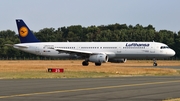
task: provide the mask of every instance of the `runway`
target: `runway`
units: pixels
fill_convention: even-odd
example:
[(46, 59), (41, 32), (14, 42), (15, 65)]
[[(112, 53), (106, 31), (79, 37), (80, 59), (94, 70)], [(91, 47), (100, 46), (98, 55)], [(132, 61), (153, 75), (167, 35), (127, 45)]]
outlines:
[(130, 66), (134, 68), (140, 68), (138, 67), (145, 68), (163, 68), (161, 69), (166, 68), (173, 69), (180, 70), (180, 66), (155, 66), (157, 67), (151, 66)]
[(139, 77), (127, 77), (105, 78), (73, 78), (51, 79), (18, 79), (0, 80), (0, 101), (17, 101), (21, 100), (26, 101), (81, 101), (134, 101), (162, 101), (163, 99), (176, 98), (180, 97), (180, 76), (143, 76)]

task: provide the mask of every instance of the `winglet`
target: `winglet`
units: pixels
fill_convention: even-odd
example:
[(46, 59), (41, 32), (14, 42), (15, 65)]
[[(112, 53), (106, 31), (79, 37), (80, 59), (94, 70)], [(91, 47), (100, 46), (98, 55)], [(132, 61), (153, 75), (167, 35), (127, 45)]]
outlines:
[(24, 22), (22, 19), (16, 19), (17, 29), (18, 27), (19, 36), (21, 43), (28, 43), (35, 42), (39, 42), (39, 41), (34, 35), (28, 27)]

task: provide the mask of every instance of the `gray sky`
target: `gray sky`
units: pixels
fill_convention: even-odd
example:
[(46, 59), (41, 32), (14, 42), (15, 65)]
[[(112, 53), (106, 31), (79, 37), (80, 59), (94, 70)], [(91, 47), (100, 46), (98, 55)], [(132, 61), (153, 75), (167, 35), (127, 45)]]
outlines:
[(118, 23), (121, 24), (134, 25), (139, 24), (144, 26), (148, 26), (150, 24), (154, 26), (157, 31), (164, 29), (169, 30), (176, 32), (180, 31), (180, 0), (0, 0), (0, 31), (9, 29), (17, 32), (17, 28), (15, 23), (15, 19), (22, 18), (30, 28), (31, 30), (35, 31), (39, 31), (40, 29), (53, 27), (57, 29), (57, 28), (65, 26), (77, 25), (81, 25), (85, 27), (93, 25), (99, 26), (100, 25), (105, 25)]

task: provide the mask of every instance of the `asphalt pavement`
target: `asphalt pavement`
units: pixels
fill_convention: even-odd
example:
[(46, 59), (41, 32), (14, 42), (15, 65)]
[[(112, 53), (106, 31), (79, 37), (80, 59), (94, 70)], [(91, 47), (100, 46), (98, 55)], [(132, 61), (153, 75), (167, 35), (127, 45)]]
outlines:
[(163, 99), (176, 98), (180, 98), (180, 76), (140, 76), (138, 77), (124, 77), (102, 78), (72, 78), (50, 79), (9, 79), (5, 80), (5, 79), (0, 80), (0, 101), (162, 101)]

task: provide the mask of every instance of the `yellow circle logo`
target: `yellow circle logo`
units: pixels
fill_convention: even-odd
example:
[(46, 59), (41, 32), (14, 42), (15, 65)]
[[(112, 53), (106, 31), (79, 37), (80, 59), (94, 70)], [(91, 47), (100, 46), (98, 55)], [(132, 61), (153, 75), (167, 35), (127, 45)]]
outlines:
[(24, 26), (20, 28), (19, 32), (21, 37), (26, 37), (28, 33), (28, 31), (27, 27), (24, 27)]

